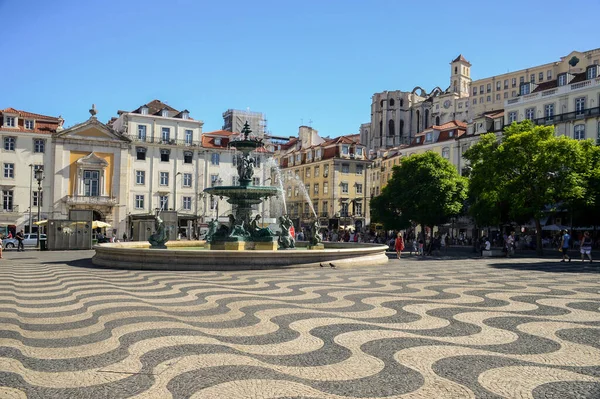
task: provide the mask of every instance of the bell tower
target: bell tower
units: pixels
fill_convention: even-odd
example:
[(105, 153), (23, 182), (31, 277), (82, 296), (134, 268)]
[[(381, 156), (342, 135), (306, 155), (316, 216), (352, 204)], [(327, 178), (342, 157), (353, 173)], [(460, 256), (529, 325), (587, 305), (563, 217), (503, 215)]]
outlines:
[(471, 81), (470, 72), (471, 64), (466, 60), (462, 54), (461, 54), (450, 63), (451, 67), (451, 71), (450, 86), (452, 92), (457, 93), (461, 97), (469, 96), (469, 89)]

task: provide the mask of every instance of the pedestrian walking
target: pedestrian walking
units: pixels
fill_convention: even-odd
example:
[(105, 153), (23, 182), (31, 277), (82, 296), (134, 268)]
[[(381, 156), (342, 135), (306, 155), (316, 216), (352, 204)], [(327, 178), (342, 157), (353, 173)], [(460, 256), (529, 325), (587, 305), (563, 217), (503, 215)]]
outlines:
[(15, 238), (17, 239), (18, 243), (17, 248), (17, 252), (22, 251), (24, 251), (24, 247), (23, 242), (24, 238), (24, 234), (23, 230), (21, 230), (16, 234)]
[(404, 249), (404, 241), (401, 233), (398, 233), (396, 238), (394, 246), (397, 254), (397, 258), (400, 259), (401, 257), (401, 253)]
[(589, 259), (590, 263), (592, 263), (592, 258), (591, 254), (592, 246), (592, 240), (588, 231), (585, 231), (580, 243), (580, 247), (581, 259), (583, 263), (585, 260), (585, 258), (586, 254)]
[(570, 243), (571, 236), (568, 234), (568, 230), (562, 230), (561, 233), (562, 237), (561, 240), (560, 249), (562, 252), (562, 258), (561, 262), (565, 262), (565, 259), (569, 258), (568, 259), (570, 263), (571, 258), (569, 254), (568, 254)]

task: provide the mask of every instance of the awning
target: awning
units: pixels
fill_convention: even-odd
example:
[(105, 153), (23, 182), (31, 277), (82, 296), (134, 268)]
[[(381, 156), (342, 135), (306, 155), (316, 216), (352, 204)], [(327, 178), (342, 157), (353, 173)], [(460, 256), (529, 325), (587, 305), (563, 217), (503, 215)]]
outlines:
[(102, 228), (111, 227), (111, 225), (105, 222), (99, 221), (93, 221), (92, 223), (92, 227), (93, 229), (98, 228)]
[(46, 225), (48, 222), (48, 220), (42, 220), (32, 223), (36, 225), (39, 226)]

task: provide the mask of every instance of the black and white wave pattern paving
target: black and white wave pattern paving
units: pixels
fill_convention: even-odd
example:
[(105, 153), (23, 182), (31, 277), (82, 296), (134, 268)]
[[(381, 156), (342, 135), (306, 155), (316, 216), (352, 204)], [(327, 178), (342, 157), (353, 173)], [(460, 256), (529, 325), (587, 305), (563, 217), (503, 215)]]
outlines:
[(391, 261), (387, 266), (357, 269), (325, 269), (234, 272), (162, 272), (109, 270), (32, 262), (0, 262), (0, 398), (437, 398), (600, 398), (600, 273), (575, 265), (558, 269), (559, 265), (513, 260)]

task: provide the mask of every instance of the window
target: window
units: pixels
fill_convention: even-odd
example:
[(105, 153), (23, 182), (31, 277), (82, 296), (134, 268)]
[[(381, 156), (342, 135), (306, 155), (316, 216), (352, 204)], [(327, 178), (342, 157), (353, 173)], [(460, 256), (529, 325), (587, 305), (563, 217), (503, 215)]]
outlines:
[(520, 84), (522, 85), (525, 81), (524, 75), (523, 77), (522, 75), (519, 79)]
[(505, 79), (504, 82), (504, 89), (508, 89), (509, 88), (509, 84), (508, 79)]
[(182, 184), (183, 182), (183, 187), (191, 187), (192, 185), (192, 174), (190, 173), (184, 173), (183, 175)]
[(477, 99), (473, 99), (473, 104), (476, 105), (477, 103)]
[(311, 173), (311, 169), (310, 167), (306, 167), (305, 170), (305, 177), (309, 178), (311, 174), (310, 171)]
[(525, 118), (531, 120), (533, 120), (535, 116), (535, 108), (529, 108), (525, 110)]
[(221, 146), (221, 138), (215, 138), (214, 140), (214, 144), (217, 146)]
[(169, 162), (170, 156), (170, 150), (166, 149), (162, 149), (160, 150), (161, 158), (161, 162)]
[(214, 197), (211, 194), (210, 199), (210, 208), (211, 210), (215, 210), (217, 208), (218, 204), (218, 200)]
[(349, 216), (348, 215), (348, 211), (349, 205), (347, 202), (343, 202), (342, 204), (341, 202), (340, 212), (340, 216), (345, 217)]
[(573, 138), (577, 140), (585, 140), (585, 126), (584, 124), (574, 125), (574, 136)]
[(543, 72), (539, 72), (538, 77), (539, 82), (542, 82), (544, 79), (544, 74)]
[(10, 116), (6, 116), (4, 126), (7, 127), (15, 127), (15, 117)]
[(480, 94), (483, 94), (484, 92), (484, 86), (482, 85), (480, 85)]
[(192, 197), (188, 196), (184, 196), (183, 199), (183, 210), (191, 210)]
[(185, 131), (185, 144), (187, 145), (191, 145), (192, 143), (193, 135), (193, 131), (188, 129), (186, 130)]
[(426, 142), (432, 142), (433, 137), (433, 133), (431, 132), (430, 132), (426, 133), (425, 143)]
[(313, 189), (314, 194), (317, 195), (319, 194), (319, 184), (317, 183), (315, 183)]
[(146, 141), (146, 131), (147, 127), (144, 125), (138, 125), (138, 140), (144, 142)]
[(170, 140), (170, 128), (168, 127), (163, 127), (162, 130), (162, 142), (164, 143), (168, 143)]
[(2, 209), (5, 211), (12, 211), (14, 203), (13, 202), (13, 191), (11, 190), (3, 190), (3, 205)]
[(349, 164), (342, 164), (342, 173), (349, 173)]
[(99, 196), (99, 190), (100, 186), (99, 183), (100, 175), (99, 171), (95, 170), (84, 170), (83, 176), (84, 180), (84, 196)]
[(295, 187), (294, 190), (294, 195), (296, 198), (299, 194), (299, 190), (298, 187)]
[(517, 112), (515, 111), (510, 111), (508, 117), (509, 115), (509, 124), (517, 121)]
[(34, 128), (34, 121), (32, 120), (25, 120), (25, 129), (29, 130), (33, 130)]
[(187, 120), (189, 119), (189, 112), (185, 111), (182, 114), (182, 119)]
[(486, 92), (489, 93), (492, 91), (492, 87), (491, 83), (488, 83), (486, 88)]
[(346, 182), (342, 182), (341, 185), (341, 191), (343, 194), (347, 194), (349, 192), (348, 187), (348, 183)]
[(551, 80), (552, 78), (552, 72), (553, 71), (549, 70), (547, 72), (547, 80)]
[(587, 79), (592, 79), (597, 77), (597, 66), (592, 66), (588, 68), (587, 73)]
[(323, 201), (322, 205), (322, 209), (323, 215), (324, 213), (326, 217), (327, 215), (328, 205), (328, 201)]
[(320, 147), (318, 150), (317, 148), (315, 155), (315, 159), (320, 159), (322, 154), (321, 151)]
[(191, 164), (193, 159), (193, 153), (190, 151), (185, 151), (184, 154), (184, 163), (187, 164)]
[(291, 198), (291, 187), (288, 187), (287, 190), (287, 197), (290, 198)]
[(297, 154), (296, 155), (296, 163), (299, 164), (301, 163), (301, 154), (299, 153)]
[(323, 177), (328, 177), (329, 169), (329, 165), (324, 165), (324, 170)]
[(162, 210), (168, 210), (168, 195), (163, 195), (159, 196), (159, 208)]
[(324, 182), (323, 185), (323, 194), (328, 194), (328, 182)]
[(484, 103), (484, 98), (482, 97), (479, 98), (479, 103), (482, 104)]
[(320, 168), (319, 166), (315, 166), (314, 169), (314, 177), (319, 177), (320, 173)]
[(313, 204), (313, 208), (315, 213), (318, 215), (318, 209), (319, 211), (318, 204), (319, 204), (318, 201), (314, 201)]
[(237, 175), (233, 175), (232, 177), (232, 181), (231, 185), (234, 186), (239, 186), (239, 176)]
[(347, 145), (342, 145), (342, 154), (344, 155), (348, 155), (349, 153), (349, 146)]
[(362, 165), (356, 165), (356, 173), (357, 175), (361, 175), (363, 174), (364, 166)]
[[(42, 207), (43, 205), (43, 192), (39, 191), (33, 191), (32, 206), (37, 207)], [(39, 198), (38, 196), (39, 194)]]
[(486, 99), (487, 102), (490, 102), (491, 101), (491, 97), (489, 94)]
[(140, 109), (142, 115), (147, 115), (148, 113), (148, 107), (144, 106)]
[(550, 121), (553, 119), (554, 111), (554, 104), (546, 104), (544, 108), (545, 118)]
[(161, 109), (161, 116), (163, 117), (167, 117), (169, 116), (168, 111), (167, 109), (163, 109), (162, 111)]
[(214, 165), (219, 165), (220, 161), (220, 154), (218, 153), (212, 153), (211, 156), (211, 164)]
[(450, 151), (448, 147), (444, 147), (442, 151), (442, 157), (446, 159), (449, 159), (449, 155)]
[(521, 89), (520, 93), (521, 95), (525, 95), (530, 94), (530, 84), (526, 83), (528, 84), (525, 84), (521, 85)]
[(144, 209), (144, 195), (135, 195), (135, 209)]
[[(463, 103), (461, 102), (459, 103), (458, 104), (458, 108), (461, 109), (463, 108)], [(436, 125), (439, 125), (439, 121), (436, 121)]]
[(306, 155), (307, 161), (312, 161), (312, 151), (310, 150), (308, 151), (307, 151)]
[(257, 186), (260, 185), (260, 178), (258, 177), (253, 177), (252, 182), (253, 180), (253, 185)]
[(363, 148), (361, 147), (357, 147), (355, 150), (356, 154), (358, 157), (362, 157), (363, 153)]
[(566, 74), (562, 74), (558, 75), (558, 86), (562, 86), (566, 85), (566, 78), (567, 78)]
[(4, 150), (9, 151), (15, 151), (16, 138), (14, 137), (4, 137)]
[(511, 94), (512, 97), (516, 97), (517, 95), (516, 91), (514, 89)]
[(512, 78), (511, 83), (513, 88), (516, 87), (516, 78)]
[(146, 158), (146, 148), (140, 147), (136, 147), (136, 150), (137, 160), (145, 160)]
[(4, 178), (14, 178), (14, 163), (4, 163)]
[(362, 215), (362, 203), (358, 202), (355, 202), (354, 205), (354, 211), (355, 215), (359, 216)]
[(477, 95), (477, 87), (473, 87), (473, 95)]
[(531, 83), (535, 83), (535, 74), (531, 74), (530, 77), (530, 81)]
[(500, 93), (497, 93), (495, 98), (496, 100), (497, 101), (501, 100), (501, 96)]
[(356, 186), (356, 194), (362, 194), (363, 192), (363, 184), (359, 183), (356, 183), (355, 188)]
[(506, 92), (504, 92), (503, 98), (506, 99), (508, 99), (509, 94), (507, 90)]
[(169, 184), (169, 172), (160, 172), (160, 183), (158, 183), (162, 186), (168, 186)]
[(211, 187), (213, 187), (217, 186), (218, 182), (218, 174), (211, 174)]
[(575, 98), (575, 107), (576, 115), (580, 115), (584, 113), (585, 109), (585, 97)]
[(41, 139), (35, 139), (34, 142), (34, 152), (37, 153), (44, 153), (45, 151), (45, 140)]
[(145, 185), (145, 171), (141, 170), (137, 170), (136, 173), (136, 184), (139, 185)]
[(501, 81), (497, 81), (496, 84), (496, 89), (497, 91), (501, 90)]

